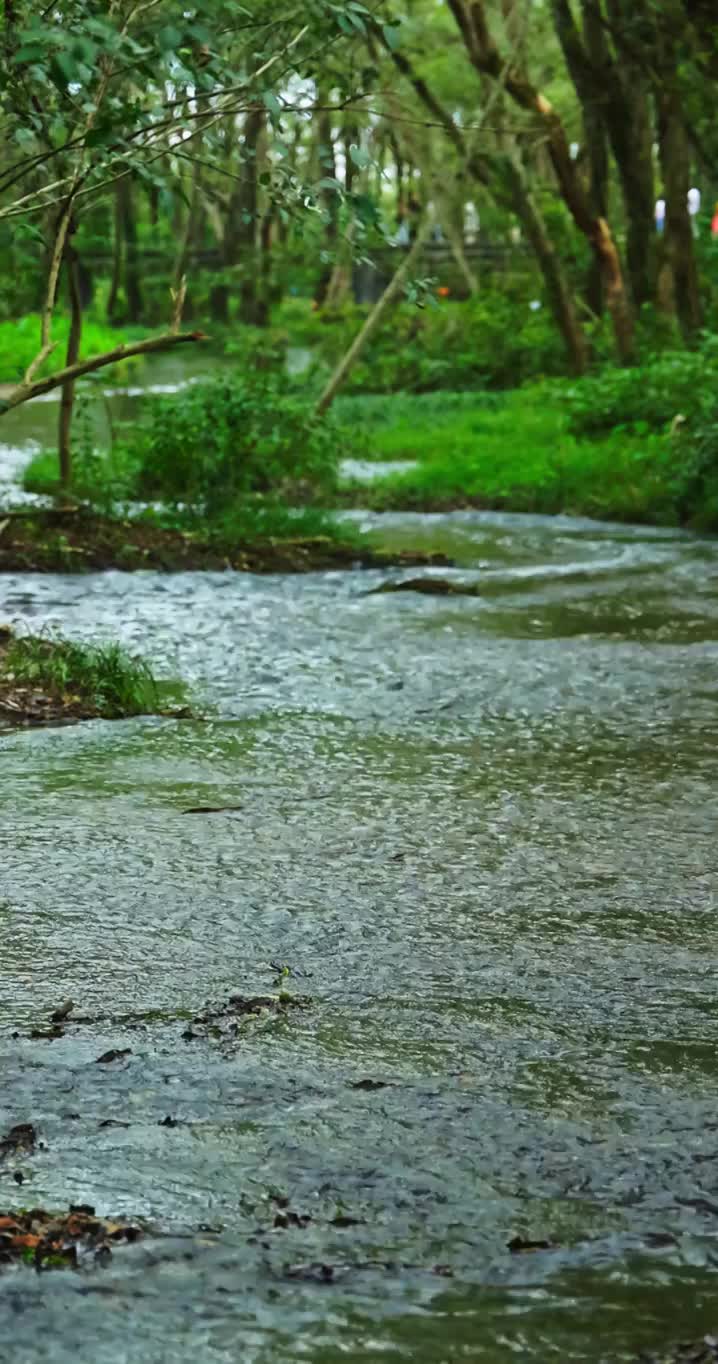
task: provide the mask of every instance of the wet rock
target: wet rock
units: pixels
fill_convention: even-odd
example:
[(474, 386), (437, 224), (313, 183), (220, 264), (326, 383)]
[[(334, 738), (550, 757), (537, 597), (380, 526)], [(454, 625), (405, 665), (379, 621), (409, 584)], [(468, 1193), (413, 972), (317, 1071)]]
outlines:
[(529, 1253), (544, 1250), (556, 1249), (556, 1244), (547, 1240), (533, 1240), (525, 1239), (519, 1236), (516, 1236), (507, 1243), (507, 1249), (513, 1254)]
[(390, 1086), (390, 1082), (369, 1078), (364, 1078), (351, 1083), (350, 1087), (357, 1090), (374, 1091), (382, 1089)]
[(225, 806), (203, 806), (189, 807), (181, 812), (186, 815), (222, 813), (241, 811), (244, 807), (241, 805), (227, 805)]
[(10, 1129), (6, 1136), (0, 1141), (0, 1162), (9, 1155), (14, 1155), (21, 1151), (30, 1152), (34, 1151), (37, 1143), (37, 1134), (34, 1125), (30, 1123), (16, 1125)]
[(435, 596), (481, 596), (481, 590), (478, 585), (464, 582), (455, 582), (451, 580), (430, 576), (387, 581), (368, 591), (366, 595), (372, 595), (389, 593), (412, 592)]
[(330, 1284), (335, 1282), (338, 1277), (342, 1277), (349, 1272), (351, 1266), (345, 1264), (341, 1265), (336, 1265), (321, 1263), (309, 1263), (307, 1264), (295, 1264), (287, 1267), (285, 1273), (287, 1278), (314, 1282), (322, 1284)]
[(281, 990), (278, 994), (252, 996), (234, 995), (222, 1004), (207, 1003), (203, 1012), (192, 1018), (190, 1025), (180, 1034), (184, 1040), (191, 1041), (199, 1038), (231, 1041), (237, 1037), (248, 1020), (265, 1016), (286, 1017), (293, 1011), (306, 1009), (311, 1002), (310, 997), (293, 995)]
[(56, 1024), (65, 1021), (69, 1016), (75, 1007), (73, 999), (69, 999), (51, 1013), (51, 1022)]

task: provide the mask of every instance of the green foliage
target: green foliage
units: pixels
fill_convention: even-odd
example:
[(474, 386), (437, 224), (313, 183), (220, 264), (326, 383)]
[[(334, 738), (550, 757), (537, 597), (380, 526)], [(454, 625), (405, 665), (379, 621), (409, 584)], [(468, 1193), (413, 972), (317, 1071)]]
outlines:
[(252, 496), (231, 504), (213, 519), (207, 528), (210, 540), (225, 544), (250, 545), (255, 542), (273, 540), (284, 541), (319, 538), (348, 541), (358, 538), (352, 527), (340, 524), (329, 512), (314, 506), (294, 507), (273, 497)]
[(154, 399), (136, 431), (134, 492), (137, 497), (201, 507), (210, 516), (243, 496), (271, 493), (274, 498), (294, 497), (303, 502), (333, 487), (345, 437), (334, 420), (317, 419), (311, 402), (285, 378), (270, 370), (251, 373), (231, 373), (192, 386), (175, 395)]
[(657, 431), (664, 428), (681, 414), (686, 419), (713, 407), (718, 379), (718, 336), (706, 335), (700, 348), (694, 351), (667, 351), (632, 369), (607, 368), (598, 375), (579, 380), (561, 391), (568, 410), (571, 429), (577, 434), (598, 434), (616, 430)]
[[(40, 349), (40, 314), (28, 313), (17, 320), (0, 322), (0, 382), (14, 383), (21, 379), (28, 366)], [(80, 358), (111, 350), (122, 344), (148, 336), (147, 328), (139, 327), (123, 327), (120, 331), (100, 321), (89, 318), (84, 320)], [(47, 359), (38, 373), (38, 378), (62, 367), (70, 324), (68, 316), (58, 315), (53, 322), (53, 340), (57, 342), (56, 350)], [(111, 372), (114, 377), (142, 364), (142, 356), (121, 362)]]
[[(404, 390), (427, 392), (443, 389), (505, 388), (515, 386), (530, 378), (564, 373), (565, 357), (563, 346), (545, 306), (532, 311), (529, 298), (514, 299), (511, 294), (492, 290), (460, 304), (444, 301), (437, 307), (418, 308), (406, 302), (390, 313), (349, 375), (345, 391), (352, 393), (383, 393)], [(367, 310), (350, 304), (339, 313), (296, 316), (299, 310), (292, 308), (293, 334), (305, 344), (312, 345), (324, 366), (331, 367), (349, 346), (364, 320)]]
[(416, 440), (424, 434), (431, 449), (442, 439), (444, 429), (455, 430), (458, 418), (481, 422), (483, 413), (498, 410), (505, 401), (505, 393), (488, 391), (438, 391), (426, 393), (397, 393), (390, 395), (374, 394), (339, 396), (332, 407), (338, 419), (346, 427), (351, 428), (363, 437), (366, 447), (362, 452), (362, 458), (388, 460), (416, 457)]
[[(185, 519), (207, 518), (217, 527), (230, 518), (237, 527), (240, 540), (251, 530), (253, 537), (326, 533), (327, 525), (320, 522), (311, 530), (291, 524), (287, 502), (306, 503), (329, 497), (335, 485), (339, 458), (360, 452), (357, 440), (333, 414), (318, 419), (312, 402), (280, 372), (259, 369), (247, 374), (233, 372), (191, 385), (176, 394), (151, 397), (139, 422), (109, 451), (98, 451), (90, 433), (83, 439), (81, 418), (77, 423), (72, 492), (107, 513), (117, 504), (138, 501), (163, 502), (167, 508), (181, 508)], [(59, 491), (57, 456), (45, 450), (34, 457), (22, 476), (26, 491), (53, 495)]]
[[(701, 507), (682, 498), (683, 475), (675, 470), (675, 446), (668, 435), (616, 433), (599, 439), (577, 438), (570, 430), (565, 406), (557, 384), (542, 384), (506, 395), (500, 406), (455, 406), (437, 429), (417, 399), (415, 413), (374, 427), (373, 452), (378, 458), (412, 457), (419, 461), (416, 469), (361, 488), (362, 501), (375, 506), (438, 509), (473, 505), (527, 512), (583, 514), (601, 518), (675, 524), (700, 517)], [(718, 524), (718, 505), (713, 523)]]
[(38, 687), (60, 698), (77, 698), (93, 707), (101, 717), (111, 718), (150, 713), (158, 709), (158, 688), (148, 665), (142, 660), (131, 658), (116, 644), (87, 646), (45, 635), (41, 636), (13, 636), (2, 656), (2, 674), (17, 683)]

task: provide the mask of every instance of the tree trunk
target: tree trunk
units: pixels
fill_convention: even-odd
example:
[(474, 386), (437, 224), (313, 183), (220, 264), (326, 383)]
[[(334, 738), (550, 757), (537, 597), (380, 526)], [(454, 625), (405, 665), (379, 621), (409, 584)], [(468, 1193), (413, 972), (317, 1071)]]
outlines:
[[(192, 183), (185, 227), (175, 260), (173, 275), (173, 289), (176, 296), (185, 281), (192, 251), (199, 237), (199, 231), (202, 219), (201, 174), (202, 168), (200, 162), (196, 160), (192, 169)], [(191, 318), (192, 314), (192, 306), (185, 297), (184, 304), (185, 317)]]
[(680, 98), (676, 90), (663, 84), (657, 95), (659, 131), (660, 155), (666, 205), (664, 236), (664, 260), (672, 278), (672, 289), (677, 315), (684, 335), (689, 341), (701, 329), (702, 313), (691, 220), (688, 210), (688, 191), (690, 187), (690, 147), (683, 119)]
[(369, 314), (362, 327), (330, 378), (317, 404), (316, 413), (321, 416), (327, 411), (367, 343), (378, 328), (385, 314), (396, 300), (416, 263), (428, 238), (432, 224), (431, 216), (427, 213), (420, 225), (411, 248), (382, 295)]
[[(321, 199), (326, 217), (325, 234), (327, 251), (329, 258), (322, 268), (314, 293), (315, 303), (320, 307), (325, 303), (332, 277), (338, 236), (338, 215), (339, 201), (336, 191), (327, 189), (321, 192)], [(332, 137), (331, 114), (326, 110), (320, 110), (318, 121), (319, 158), (322, 175), (336, 179), (337, 171), (334, 147)], [(318, 97), (320, 105), (327, 102), (327, 93), (320, 91)]]
[[(72, 459), (71, 432), (75, 393), (75, 382), (71, 380), (62, 385), (58, 424), (58, 450), (60, 483), (64, 492), (70, 491), (72, 479)], [(75, 250), (69, 244), (65, 249), (65, 262), (67, 275), (71, 317), (71, 321), (66, 354), (66, 366), (74, 365), (78, 359), (82, 332), (82, 309), (79, 280), (78, 259)]]
[(506, 181), (510, 191), (514, 210), (522, 225), (541, 271), (548, 300), (554, 319), (563, 338), (570, 367), (575, 374), (580, 375), (586, 371), (588, 360), (586, 341), (582, 330), (571, 290), (543, 218), (530, 193), (523, 168), (515, 158), (507, 158), (505, 172)]
[(256, 326), (258, 319), (257, 244), (258, 234), (258, 149), (265, 118), (264, 109), (256, 108), (249, 111), (245, 118), (243, 147), (242, 178), (239, 187), (239, 193), (234, 203), (234, 218), (231, 241), (232, 250), (238, 248), (242, 260), (243, 272), (239, 292), (239, 316), (242, 321)]
[[(652, 132), (645, 78), (629, 50), (622, 49), (619, 62), (611, 50), (600, 0), (582, 0), (583, 34), (579, 31), (569, 0), (552, 0), (553, 19), (571, 77), (580, 100), (591, 168), (590, 206), (594, 217), (607, 219), (607, 194), (597, 192), (600, 181), (606, 183), (607, 167), (604, 163), (606, 133), (609, 139), (618, 170), (627, 225), (626, 258), (633, 303), (637, 308), (654, 297), (654, 198), (652, 152)], [(614, 10), (610, 17), (614, 39), (623, 32), (624, 20)]]
[(626, 292), (619, 255), (607, 219), (593, 213), (577, 167), (571, 156), (569, 144), (561, 117), (545, 95), (533, 85), (525, 71), (509, 61), (499, 52), (489, 29), (484, 0), (472, 0), (468, 9), (461, 0), (448, 0), (455, 18), (469, 57), (476, 70), (498, 81), (517, 105), (532, 114), (544, 135), (547, 149), (562, 196), (576, 226), (589, 243), (601, 272), (608, 307), (611, 314), (617, 351), (622, 363), (628, 363), (634, 356), (634, 334), (632, 308)]
[(113, 265), (107, 304), (107, 317), (109, 321), (114, 321), (117, 313), (118, 302), (123, 270), (123, 240), (122, 221), (120, 180), (116, 185), (113, 203)]
[(125, 245), (125, 288), (127, 321), (134, 323), (140, 322), (143, 314), (143, 299), (140, 278), (141, 272), (138, 254), (136, 221), (133, 201), (131, 177), (129, 173), (120, 178), (118, 185), (121, 227)]

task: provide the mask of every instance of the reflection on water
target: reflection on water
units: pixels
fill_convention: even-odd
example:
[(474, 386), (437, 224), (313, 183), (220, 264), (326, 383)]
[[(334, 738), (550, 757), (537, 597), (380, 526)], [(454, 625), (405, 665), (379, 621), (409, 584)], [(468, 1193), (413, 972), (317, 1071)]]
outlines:
[[(359, 517), (384, 539), (450, 550), (480, 596), (370, 595), (383, 575), (102, 574), (83, 578), (19, 575), (3, 579), (3, 619), (59, 626), (74, 638), (116, 637), (147, 654), (160, 673), (190, 678), (202, 720), (101, 723), (0, 737), (0, 882), (2, 1123), (36, 1121), (47, 1147), (23, 1164), (27, 1183), (3, 1189), (6, 1205), (93, 1203), (102, 1212), (150, 1216), (178, 1238), (119, 1251), (103, 1276), (27, 1278), (0, 1278), (0, 1340), (22, 1300), (24, 1359), (69, 1361), (92, 1332), (94, 1359), (295, 1361), (376, 1360), (623, 1360), (657, 1341), (698, 1335), (716, 1323), (718, 1016), (715, 1009), (718, 554), (713, 540), (576, 521), (463, 513), (445, 517)], [(308, 1011), (251, 1022), (235, 1045), (183, 1039), (187, 1016), (210, 998), (274, 989), (277, 963), (290, 965), (289, 988), (313, 997)], [(68, 995), (103, 1020), (51, 1043), (13, 1039)], [(277, 1195), (312, 1221), (276, 1225)], [(117, 1066), (91, 1064), (109, 1046), (133, 1049)], [(196, 805), (240, 807), (225, 815), (185, 815)], [(518, 1237), (545, 1247), (512, 1255), (507, 1244)]]

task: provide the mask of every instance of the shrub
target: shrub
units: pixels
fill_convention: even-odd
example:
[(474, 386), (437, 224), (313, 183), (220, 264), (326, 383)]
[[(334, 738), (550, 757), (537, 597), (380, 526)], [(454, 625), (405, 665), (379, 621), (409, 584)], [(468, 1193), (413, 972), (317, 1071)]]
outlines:
[(135, 496), (194, 506), (212, 515), (231, 502), (253, 494), (271, 493), (276, 497), (302, 496), (306, 499), (333, 486), (343, 437), (335, 421), (317, 418), (312, 403), (287, 380), (270, 370), (249, 374), (224, 374), (210, 381), (195, 384), (177, 394), (153, 399), (137, 430)]
[[(516, 299), (494, 290), (460, 304), (447, 301), (421, 308), (406, 302), (391, 312), (347, 378), (344, 393), (384, 393), (406, 390), (418, 393), (447, 389), (508, 388), (530, 378), (563, 374), (566, 367), (563, 345), (546, 306), (532, 312), (528, 298)], [(293, 337), (312, 347), (325, 368), (333, 368), (350, 344), (366, 317), (367, 309), (352, 304), (335, 313), (319, 313), (299, 319)]]
[(706, 336), (699, 350), (666, 352), (635, 368), (623, 369), (609, 368), (597, 375), (578, 380), (560, 390), (567, 409), (571, 429), (577, 434), (597, 434), (618, 430), (629, 430), (640, 433), (664, 428), (680, 414), (687, 418), (712, 407), (718, 378), (718, 336)]
[(707, 401), (676, 430), (673, 441), (673, 477), (677, 500), (682, 518), (690, 521), (696, 527), (715, 530), (718, 526), (718, 397), (711, 403)]

